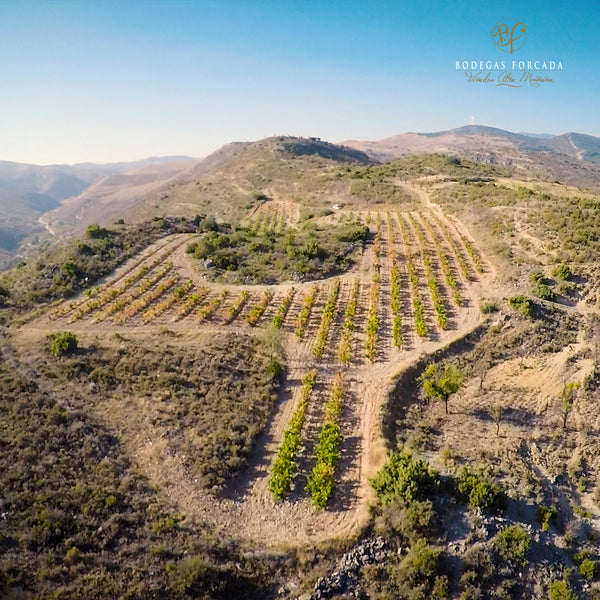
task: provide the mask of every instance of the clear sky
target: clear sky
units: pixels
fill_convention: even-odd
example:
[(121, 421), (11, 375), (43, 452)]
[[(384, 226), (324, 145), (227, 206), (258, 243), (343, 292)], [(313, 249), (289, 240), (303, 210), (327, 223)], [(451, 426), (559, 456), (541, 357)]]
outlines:
[[(317, 136), (334, 142), (349, 139), (377, 139), (408, 131), (437, 131), (473, 122), (516, 131), (559, 133), (574, 131), (600, 136), (600, 4), (596, 1), (544, 1), (514, 2), (456, 1), (260, 0), (132, 1), (122, 0), (54, 1), (0, 0), (0, 160), (38, 163), (109, 162), (178, 153), (201, 157), (230, 141), (245, 141), (278, 134)], [(562, 60), (564, 68), (550, 85), (515, 89), (467, 83), (464, 71), (456, 71), (455, 60), (509, 60), (516, 59)], [(495, 48), (489, 32), (498, 20), (511, 17), (527, 24), (527, 43), (511, 57)]]

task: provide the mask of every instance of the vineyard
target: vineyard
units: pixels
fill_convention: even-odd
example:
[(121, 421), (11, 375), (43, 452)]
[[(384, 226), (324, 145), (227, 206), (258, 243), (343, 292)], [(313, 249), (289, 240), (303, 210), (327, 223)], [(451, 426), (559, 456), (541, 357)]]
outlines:
[[(110, 279), (72, 301), (64, 302), (43, 318), (44, 326), (54, 330), (71, 329), (167, 328), (180, 331), (208, 328), (228, 328), (234, 332), (255, 331), (268, 326), (279, 332), (288, 363), (287, 384), (280, 405), (291, 407), (265, 458), (263, 495), (276, 503), (284, 500), (310, 502), (319, 508), (334, 507), (341, 496), (351, 496), (359, 474), (360, 446), (355, 440), (360, 429), (360, 408), (368, 382), (418, 352), (427, 351), (479, 318), (473, 308), (482, 279), (490, 275), (490, 267), (479, 249), (458, 224), (431, 210), (408, 212), (385, 210), (346, 213), (339, 211), (335, 218), (367, 224), (371, 233), (358, 270), (322, 281), (271, 286), (230, 286), (208, 283), (191, 267), (184, 249), (196, 236), (178, 236), (176, 240), (165, 240), (124, 266)], [(287, 205), (268, 201), (256, 210), (248, 225), (256, 231), (282, 231), (293, 218)]]
[(263, 204), (248, 218), (246, 224), (254, 234), (276, 233), (280, 234), (289, 226), (293, 226), (298, 220), (298, 209), (296, 205), (289, 203), (273, 201), (268, 201)]

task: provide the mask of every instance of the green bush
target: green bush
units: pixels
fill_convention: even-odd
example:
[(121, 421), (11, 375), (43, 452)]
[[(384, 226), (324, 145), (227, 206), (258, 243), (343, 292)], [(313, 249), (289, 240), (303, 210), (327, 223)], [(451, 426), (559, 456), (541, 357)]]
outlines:
[(508, 300), (510, 306), (520, 312), (527, 317), (531, 316), (533, 309), (533, 303), (530, 299), (525, 296), (520, 295), (512, 297)]
[(486, 301), (481, 303), (480, 308), (482, 314), (490, 314), (494, 313), (498, 311), (498, 307), (496, 303), (490, 301)]
[(579, 571), (582, 576), (589, 580), (594, 580), (599, 571), (598, 566), (598, 562), (587, 558), (580, 563), (579, 567)]
[(494, 545), (499, 555), (503, 561), (523, 566), (527, 564), (526, 556), (530, 546), (530, 537), (526, 530), (521, 525), (514, 525), (505, 528), (498, 534), (494, 540)]
[(564, 264), (560, 264), (555, 267), (552, 272), (553, 275), (565, 281), (570, 280), (573, 274), (569, 266)]
[(556, 299), (556, 293), (547, 285), (543, 283), (538, 283), (534, 290), (535, 295), (544, 300), (554, 302)]
[(86, 233), (88, 238), (95, 239), (104, 239), (109, 237), (113, 234), (111, 231), (96, 224), (92, 224), (88, 226)]
[(283, 367), (281, 363), (275, 359), (271, 359), (267, 365), (267, 372), (275, 381), (279, 381), (283, 372)]
[(369, 234), (369, 228), (365, 225), (352, 225), (348, 226), (335, 236), (340, 242), (365, 242)]
[(507, 497), (503, 490), (497, 485), (489, 481), (481, 475), (475, 473), (468, 469), (464, 469), (461, 473), (458, 479), (456, 488), (459, 496), (472, 506), (487, 512), (499, 513), (503, 512), (507, 504)]
[(10, 291), (5, 287), (1, 285), (0, 286), (0, 307), (6, 305), (7, 301), (10, 296)]
[(174, 529), (177, 525), (177, 520), (174, 516), (170, 515), (166, 515), (158, 518), (151, 526), (152, 530), (157, 533), (160, 533)]
[(424, 580), (431, 580), (437, 573), (440, 565), (441, 551), (437, 548), (428, 545), (426, 541), (421, 539), (416, 542), (411, 548), (407, 556), (402, 562), (402, 566), (408, 579), (415, 583), (419, 583)]
[(381, 507), (381, 513), (376, 520), (376, 529), (384, 535), (397, 535), (411, 543), (419, 539), (427, 536), (432, 530), (434, 523), (434, 514), (432, 502), (428, 500), (408, 502), (398, 498), (394, 502)]
[(50, 351), (57, 356), (61, 356), (74, 353), (77, 349), (78, 345), (78, 339), (76, 335), (70, 332), (63, 332), (51, 336)]
[(538, 271), (534, 271), (530, 273), (529, 278), (531, 282), (539, 284), (544, 282), (544, 275), (542, 272)]
[(373, 488), (384, 505), (401, 499), (410, 502), (417, 500), (423, 500), (434, 495), (438, 489), (440, 481), (438, 472), (433, 469), (424, 461), (420, 459), (413, 459), (411, 454), (403, 449), (392, 454), (387, 462), (371, 482)]
[(171, 578), (171, 589), (176, 592), (197, 595), (205, 598), (205, 594), (209, 588), (214, 591), (218, 591), (218, 571), (204, 559), (196, 556), (186, 556), (177, 563), (174, 568), (169, 569)]
[(404, 600), (427, 600), (440, 599), (449, 597), (447, 576), (443, 574), (444, 567), (443, 554), (439, 548), (427, 545), (426, 540), (418, 540), (413, 544), (408, 553), (401, 561), (392, 560), (391, 563), (367, 567), (363, 570), (363, 581), (369, 598)]
[(573, 592), (569, 583), (567, 580), (552, 580), (549, 585), (549, 600), (577, 600), (577, 597), (574, 592)]
[(549, 527), (549, 523), (556, 521), (557, 511), (555, 508), (549, 508), (543, 505), (539, 505), (537, 508), (537, 518), (540, 524), (543, 531), (547, 531)]

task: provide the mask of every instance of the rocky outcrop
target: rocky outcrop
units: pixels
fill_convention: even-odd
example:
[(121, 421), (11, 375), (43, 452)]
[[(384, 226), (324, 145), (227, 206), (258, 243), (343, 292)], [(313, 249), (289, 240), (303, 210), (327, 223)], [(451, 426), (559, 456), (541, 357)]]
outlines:
[(318, 580), (311, 596), (311, 600), (323, 600), (341, 595), (358, 598), (364, 598), (358, 579), (359, 571), (363, 566), (377, 563), (383, 561), (391, 551), (389, 544), (383, 537), (366, 539), (342, 557), (331, 574)]

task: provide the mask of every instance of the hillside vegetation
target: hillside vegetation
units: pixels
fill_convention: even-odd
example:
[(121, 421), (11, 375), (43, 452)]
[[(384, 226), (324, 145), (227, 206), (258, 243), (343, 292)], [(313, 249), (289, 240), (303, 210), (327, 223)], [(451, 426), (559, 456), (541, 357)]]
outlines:
[(53, 248), (4, 275), (0, 283), (0, 596), (10, 598), (337, 598), (581, 600), (600, 597), (600, 512), (599, 393), (599, 197), (592, 191), (515, 175), (514, 169), (442, 154), (411, 156), (379, 164), (363, 153), (316, 139), (279, 137), (231, 147), (210, 169), (147, 198), (119, 224), (91, 226), (84, 237)]

